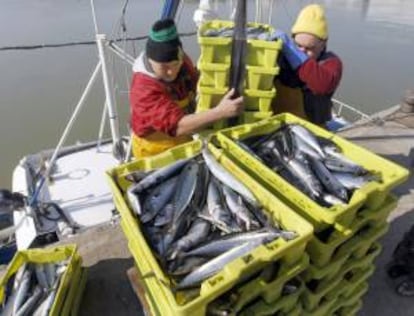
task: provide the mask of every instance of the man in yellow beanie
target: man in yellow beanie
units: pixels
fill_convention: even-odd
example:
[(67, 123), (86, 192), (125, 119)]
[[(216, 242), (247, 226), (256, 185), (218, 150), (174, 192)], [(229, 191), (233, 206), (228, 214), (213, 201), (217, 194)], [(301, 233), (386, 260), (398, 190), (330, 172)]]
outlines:
[(283, 42), (282, 55), (279, 61), (281, 69), (280, 75), (276, 78), (275, 83), (277, 90), (277, 97), (273, 104), (273, 111), (276, 113), (289, 112), (306, 119), (323, 127), (331, 119), (332, 103), (331, 99), (340, 82), (342, 75), (342, 61), (333, 53), (327, 51), (328, 27), (324, 11), (320, 5), (312, 4), (303, 8), (299, 14), (295, 23), (292, 28), (292, 37), (281, 31), (276, 31), (275, 37), (280, 38)]

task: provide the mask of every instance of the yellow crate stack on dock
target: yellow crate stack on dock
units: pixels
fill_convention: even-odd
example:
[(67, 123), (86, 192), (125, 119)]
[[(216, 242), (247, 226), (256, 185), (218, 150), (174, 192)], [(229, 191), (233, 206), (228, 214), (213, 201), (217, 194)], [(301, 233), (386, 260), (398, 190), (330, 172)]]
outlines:
[[(387, 232), (388, 226), (386, 219), (397, 204), (397, 199), (390, 192), (394, 187), (407, 179), (409, 171), (397, 165), (308, 122), (289, 114), (283, 114), (252, 124), (230, 128), (218, 132), (217, 138), (218, 144), (232, 160), (237, 161), (240, 166), (260, 183), (313, 225), (314, 234), (306, 249), (310, 259), (310, 266), (300, 275), (304, 288), (301, 295), (302, 315), (331, 315), (335, 313), (342, 315), (354, 315), (361, 306), (361, 298), (368, 288), (368, 280), (375, 268), (373, 264), (381, 249), (378, 239)], [(328, 139), (340, 147), (344, 155), (371, 172), (380, 176), (381, 181), (372, 181), (354, 192), (349, 202), (330, 207), (322, 207), (238, 145), (236, 141), (252, 136), (268, 134), (282, 126), (282, 124), (300, 124), (315, 134)]]
[[(273, 85), (273, 80), (280, 70), (277, 64), (277, 59), (283, 43), (279, 40), (273, 41), (269, 41), (257, 39), (247, 39), (247, 46), (245, 86), (245, 111), (238, 119), (239, 124), (251, 123), (272, 116), (271, 102), (277, 93)], [(207, 22), (199, 29), (198, 40), (201, 52), (198, 64), (200, 75), (198, 86), (199, 99), (197, 105), (197, 112), (204, 111), (217, 105), (220, 100), (228, 90), (229, 86), (229, 77), (230, 69), (232, 37), (209, 36), (205, 35), (207, 31), (229, 28), (234, 27), (234, 22), (216, 20)], [(253, 27), (260, 28), (265, 32), (271, 33), (273, 29), (270, 25), (255, 23), (248, 23), (247, 27)], [(213, 126), (214, 131), (226, 127), (226, 120), (217, 122)]]
[(272, 194), (266, 190), (236, 164), (221, 150), (212, 143), (208, 145), (211, 152), (223, 167), (244, 183), (254, 194), (269, 217), (278, 223), (282, 229), (297, 232), (297, 237), (289, 241), (279, 238), (268, 244), (259, 246), (248, 254), (237, 259), (224, 266), (217, 274), (203, 281), (196, 295), (186, 298), (186, 291), (174, 291), (174, 285), (155, 257), (144, 236), (141, 224), (130, 208), (125, 197), (126, 190), (132, 184), (125, 176), (133, 171), (148, 171), (168, 165), (180, 159), (192, 157), (200, 153), (203, 145), (202, 141), (194, 141), (174, 148), (151, 158), (137, 160), (120, 166), (107, 172), (108, 178), (116, 206), (121, 215), (121, 225), (126, 237), (145, 291), (146, 299), (152, 315), (206, 315), (208, 310), (223, 301), (231, 304), (232, 313), (248, 315), (253, 311), (264, 314), (268, 311), (286, 313), (294, 315), (298, 313), (297, 303), (304, 287), (298, 276), (309, 266), (309, 259), (305, 251), (308, 242), (312, 235), (312, 226)]

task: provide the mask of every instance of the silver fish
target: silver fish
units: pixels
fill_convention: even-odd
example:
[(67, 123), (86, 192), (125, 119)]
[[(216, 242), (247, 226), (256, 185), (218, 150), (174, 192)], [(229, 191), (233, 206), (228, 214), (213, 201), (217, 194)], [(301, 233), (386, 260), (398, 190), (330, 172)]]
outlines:
[(271, 229), (263, 229), (244, 233), (239, 233), (227, 235), (219, 239), (215, 239), (204, 244), (194, 249), (183, 254), (184, 257), (191, 256), (202, 256), (213, 257), (221, 254), (245, 243), (253, 241), (265, 241), (272, 240), (280, 236), (280, 234), (278, 231)]
[(13, 315), (15, 315), (18, 311), (22, 305), (26, 298), (30, 285), (30, 284), (32, 273), (31, 269), (27, 268), (24, 272), (23, 275), (22, 280), (17, 290), (16, 297), (14, 302), (13, 311)]
[(173, 203), (169, 203), (159, 212), (154, 221), (154, 226), (157, 227), (163, 226), (166, 225), (172, 221), (174, 216), (174, 205)]
[(320, 198), (321, 202), (329, 206), (339, 205), (344, 204), (344, 201), (343, 201), (335, 196), (334, 195), (325, 193), (324, 195), (323, 193), (321, 197)]
[(296, 147), (299, 151), (307, 155), (316, 159), (323, 159), (323, 157), (315, 150), (309, 145), (299, 137), (295, 137)]
[(342, 201), (347, 202), (348, 200), (348, 194), (345, 187), (340, 183), (336, 177), (331, 174), (331, 173), (324, 165), (320, 160), (309, 156), (309, 160), (315, 173), (319, 179), (323, 184), (327, 190), (329, 192), (341, 199)]
[(127, 190), (127, 197), (129, 204), (133, 211), (136, 215), (141, 215), (142, 213), (142, 209), (141, 205), (140, 200), (137, 194), (132, 191), (133, 187), (132, 187)]
[(247, 201), (253, 205), (258, 206), (260, 205), (255, 197), (249, 189), (243, 184), (239, 181), (230, 173), (222, 166), (216, 160), (206, 147), (202, 151), (203, 157), (209, 169), (213, 175), (223, 183), (227, 185), (244, 197)]
[(13, 291), (17, 291), (17, 290), (21, 283), (23, 278), (24, 273), (27, 268), (27, 263), (24, 263), (18, 270), (16, 273), (13, 286)]
[(41, 286), (36, 286), (33, 291), (33, 292), (30, 296), (25, 302), (19, 309), (16, 314), (13, 315), (17, 316), (20, 316), (29, 315), (30, 311), (31, 313), (42, 296), (44, 292)]
[(35, 264), (35, 266), (34, 266), (36, 278), (40, 286), (45, 290), (49, 288), (48, 282), (46, 276), (44, 268), (44, 264), (42, 264), (38, 263), (40, 264)]
[(168, 272), (171, 276), (176, 277), (181, 277), (190, 273), (200, 266), (207, 262), (209, 258), (197, 257), (188, 257), (181, 261), (172, 261), (169, 266), (168, 268)]
[(178, 181), (178, 175), (169, 179), (157, 186), (151, 191), (147, 195), (143, 208), (144, 212), (141, 214), (140, 219), (142, 223), (146, 223), (152, 220), (171, 198), (173, 195), (177, 185)]
[(47, 297), (44, 302), (44, 305), (40, 315), (43, 316), (48, 316), (51, 309), (56, 296), (57, 288), (56, 288), (52, 290)]
[(227, 205), (234, 216), (239, 226), (245, 228), (243, 229), (247, 231), (251, 229), (252, 219), (249, 211), (244, 204), (240, 196), (232, 190), (225, 185), (223, 187), (223, 191)]
[(366, 176), (356, 176), (352, 174), (348, 173), (338, 172), (332, 172), (333, 176), (346, 188), (350, 190), (357, 189), (361, 188), (363, 186), (367, 183), (371, 181), (376, 181), (379, 179), (375, 177), (370, 175)]
[(351, 173), (357, 175), (361, 175), (366, 174), (366, 170), (360, 166), (348, 160), (340, 159), (337, 157), (330, 156), (324, 160), (324, 164), (329, 170), (339, 172), (344, 172)]
[(54, 284), (56, 280), (56, 267), (54, 263), (48, 262), (50, 263), (45, 263), (44, 268), (46, 278), (49, 288), (53, 287)]
[(169, 260), (173, 260), (182, 252), (186, 251), (190, 249), (204, 240), (208, 235), (210, 231), (210, 227), (211, 227), (210, 223), (200, 218), (199, 218), (194, 221), (186, 235), (179, 239), (172, 247), (170, 253), (168, 257)]
[[(233, 228), (231, 214), (226, 210), (221, 197), (220, 192), (217, 181), (215, 179), (211, 179), (208, 186), (207, 201), (207, 212), (203, 212), (200, 216), (208, 220), (214, 225), (221, 230), (227, 233), (234, 231)], [(236, 228), (237, 231), (241, 229)], [(208, 215), (204, 214), (207, 213)]]
[(175, 209), (174, 218), (174, 224), (182, 217), (185, 210), (188, 206), (193, 197), (196, 187), (198, 174), (200, 169), (199, 165), (196, 161), (192, 161), (184, 167), (180, 175), (179, 174), (178, 182), (180, 185), (175, 192), (173, 199)]
[(300, 155), (296, 155), (294, 159), (290, 159), (286, 161), (285, 160), (286, 166), (289, 170), (294, 175), (304, 183), (307, 187), (314, 197), (320, 196), (323, 191), (322, 187), (319, 181), (310, 169), (306, 161)]
[(319, 153), (321, 157), (325, 158), (325, 152), (323, 151), (316, 138), (309, 130), (302, 126), (297, 124), (292, 124), (288, 127), (292, 133), (298, 137), (299, 137), (318, 153)]
[(181, 170), (185, 166), (189, 159), (182, 159), (159, 169), (153, 172), (136, 184), (132, 185), (129, 190), (138, 193), (152, 186), (162, 182), (166, 179), (170, 177)]
[(246, 243), (232, 249), (218, 256), (204, 264), (189, 274), (178, 283), (175, 290), (180, 290), (192, 287), (198, 286), (201, 282), (210, 277), (222, 269), (225, 265), (234, 260), (249, 253), (250, 252), (261, 244), (261, 241), (258, 240)]

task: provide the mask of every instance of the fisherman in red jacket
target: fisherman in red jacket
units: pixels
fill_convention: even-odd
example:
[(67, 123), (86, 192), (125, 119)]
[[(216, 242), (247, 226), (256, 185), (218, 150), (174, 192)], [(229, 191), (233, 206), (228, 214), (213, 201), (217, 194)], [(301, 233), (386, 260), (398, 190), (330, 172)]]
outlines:
[(279, 61), (281, 69), (280, 74), (275, 81), (275, 86), (277, 90), (277, 96), (272, 104), (274, 113), (290, 112), (323, 127), (332, 117), (332, 97), (340, 82), (342, 74), (342, 62), (333, 52), (327, 52), (328, 28), (324, 10), (320, 5), (312, 4), (303, 8), (291, 30), (291, 37), (280, 31), (276, 31), (276, 37), (280, 38), (283, 42), (282, 55)]
[(153, 26), (146, 44), (146, 49), (136, 60), (133, 67), (133, 77), (130, 91), (131, 123), (133, 134), (132, 151), (136, 158), (155, 155), (177, 145), (191, 140), (191, 134), (216, 121), (239, 115), (243, 110), (243, 97), (232, 99), (234, 91), (230, 91), (225, 95), (217, 106), (207, 111), (194, 113), (195, 108), (194, 104), (198, 75), (190, 59), (184, 52), (173, 19), (164, 19), (156, 22)]

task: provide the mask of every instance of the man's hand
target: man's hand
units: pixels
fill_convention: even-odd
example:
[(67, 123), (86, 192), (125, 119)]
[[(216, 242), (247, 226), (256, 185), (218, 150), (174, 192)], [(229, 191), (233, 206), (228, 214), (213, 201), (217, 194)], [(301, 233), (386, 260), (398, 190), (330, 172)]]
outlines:
[(244, 110), (243, 97), (241, 96), (237, 98), (233, 99), (232, 98), (235, 92), (234, 88), (232, 88), (222, 99), (218, 105), (214, 108), (217, 113), (223, 118), (228, 118), (240, 115), (243, 111)]

